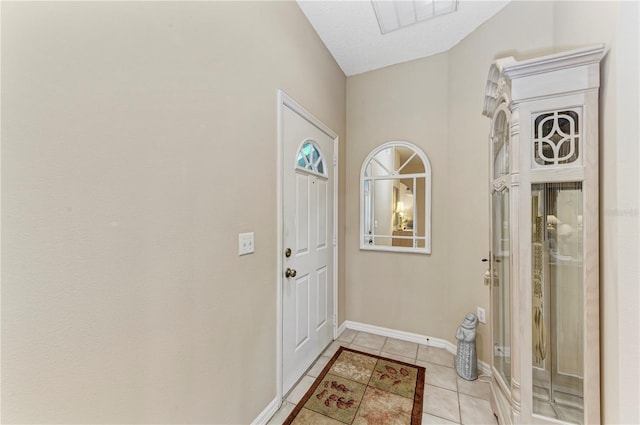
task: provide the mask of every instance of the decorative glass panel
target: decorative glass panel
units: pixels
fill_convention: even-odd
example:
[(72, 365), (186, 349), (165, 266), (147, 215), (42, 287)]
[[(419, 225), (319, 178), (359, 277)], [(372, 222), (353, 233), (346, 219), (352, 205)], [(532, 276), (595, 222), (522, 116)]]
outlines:
[(493, 324), (493, 346), (494, 366), (506, 385), (510, 387), (511, 379), (511, 340), (510, 336), (511, 328), (511, 314), (510, 305), (511, 301), (510, 278), (510, 195), (508, 186), (503, 185), (492, 192), (492, 234), (493, 238), (492, 245), (494, 251), (491, 266), (493, 275), (491, 280), (493, 287), (491, 292), (494, 312), (492, 316)]
[(584, 352), (583, 332), (584, 326), (583, 230), (582, 226), (583, 210), (583, 200), (582, 183), (547, 183), (532, 185), (532, 312), (533, 316), (532, 331), (534, 402), (533, 409), (534, 413), (574, 423), (584, 424), (583, 385), (584, 370), (583, 366)]
[(312, 142), (308, 141), (303, 143), (297, 157), (297, 167), (301, 168), (320, 174), (325, 175), (325, 167), (324, 160), (318, 147)]
[(534, 159), (536, 164), (543, 166), (567, 164), (572, 163), (578, 160), (580, 152), (579, 139), (579, 133), (580, 117), (579, 110), (564, 110), (544, 113), (534, 116), (533, 140), (534, 148)]

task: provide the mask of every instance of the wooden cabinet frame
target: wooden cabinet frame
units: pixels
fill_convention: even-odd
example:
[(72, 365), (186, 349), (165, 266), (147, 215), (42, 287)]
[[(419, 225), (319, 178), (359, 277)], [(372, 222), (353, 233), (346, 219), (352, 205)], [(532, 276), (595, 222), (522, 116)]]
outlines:
[[(560, 423), (600, 423), (599, 267), (598, 93), (600, 82), (600, 62), (606, 52), (603, 44), (577, 50), (519, 62), (512, 58), (501, 59), (492, 64), (489, 71), (483, 114), (493, 120), (501, 109), (508, 108), (510, 120), (508, 174), (503, 180), (509, 188), (509, 270), (510, 292), (507, 320), (509, 328), (510, 375), (505, 380), (494, 365), (496, 347), (492, 347), (492, 372), (491, 395), (492, 406), (501, 424)], [(569, 182), (580, 186), (582, 205), (575, 206), (580, 210), (580, 271), (582, 302), (578, 310), (582, 317), (582, 376), (576, 376), (581, 386), (582, 417), (553, 416), (534, 411), (533, 300), (532, 282), (534, 255), (532, 245), (536, 223), (532, 224), (532, 188), (542, 184), (565, 185)], [(505, 190), (494, 177), (494, 157), (492, 149), (489, 191)], [(541, 133), (542, 129), (554, 127), (561, 121), (571, 131), (555, 131), (553, 140)], [(499, 315), (495, 308), (492, 294), (491, 315)], [(492, 319), (492, 345), (496, 330)], [(546, 222), (555, 216), (543, 214)], [(495, 271), (491, 269), (492, 280), (496, 279)]]

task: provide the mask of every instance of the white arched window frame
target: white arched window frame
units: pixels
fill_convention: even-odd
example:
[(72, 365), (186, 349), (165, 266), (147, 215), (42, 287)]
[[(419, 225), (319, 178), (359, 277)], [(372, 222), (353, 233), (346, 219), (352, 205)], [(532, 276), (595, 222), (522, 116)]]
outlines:
[[(369, 250), (431, 254), (431, 194), (432, 180), (431, 165), (427, 155), (417, 146), (407, 141), (390, 141), (379, 146), (369, 153), (363, 162), (360, 175), (360, 249)], [(390, 193), (386, 188), (381, 193), (381, 187), (385, 185), (391, 188), (400, 186), (400, 181), (409, 181), (414, 191), (420, 188), (413, 196), (413, 204), (404, 206), (411, 209), (413, 221), (410, 229), (404, 228), (400, 229), (396, 220), (398, 205), (395, 188)], [(382, 217), (386, 226), (381, 226), (379, 220), (384, 214), (376, 213), (381, 209), (390, 211), (391, 221), (387, 226), (388, 217)], [(391, 156), (393, 159), (385, 163), (384, 156)], [(412, 171), (418, 164), (419, 172)]]

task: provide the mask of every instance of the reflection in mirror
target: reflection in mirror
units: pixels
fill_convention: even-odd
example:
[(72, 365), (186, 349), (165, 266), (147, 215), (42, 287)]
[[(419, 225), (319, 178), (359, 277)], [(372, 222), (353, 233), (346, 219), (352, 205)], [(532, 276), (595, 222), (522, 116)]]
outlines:
[(427, 157), (418, 147), (406, 142), (391, 142), (381, 146), (368, 155), (363, 164), (361, 176), (361, 249), (430, 253), (430, 165)]

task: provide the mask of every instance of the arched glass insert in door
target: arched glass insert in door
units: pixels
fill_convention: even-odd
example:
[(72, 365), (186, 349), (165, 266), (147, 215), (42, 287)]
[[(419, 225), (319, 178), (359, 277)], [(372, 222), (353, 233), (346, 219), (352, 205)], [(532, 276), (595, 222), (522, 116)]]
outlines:
[(425, 153), (412, 143), (401, 141), (394, 141), (383, 144), (372, 151), (364, 160), (361, 171), (360, 248), (366, 250), (395, 251), (429, 254), (431, 250), (431, 165)]
[(324, 175), (326, 174), (326, 168), (324, 159), (318, 146), (312, 141), (305, 141), (301, 146), (298, 152), (297, 159), (297, 167), (317, 174)]

